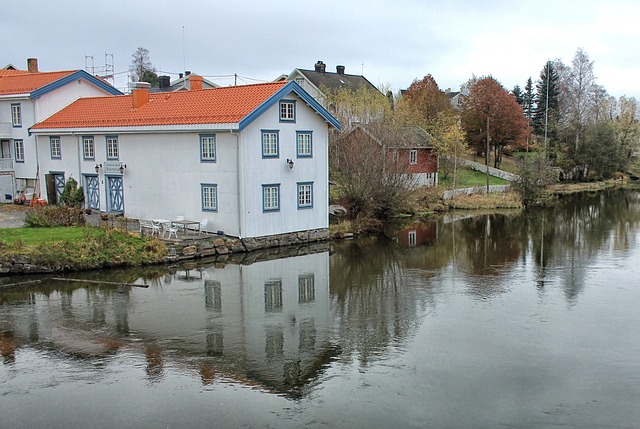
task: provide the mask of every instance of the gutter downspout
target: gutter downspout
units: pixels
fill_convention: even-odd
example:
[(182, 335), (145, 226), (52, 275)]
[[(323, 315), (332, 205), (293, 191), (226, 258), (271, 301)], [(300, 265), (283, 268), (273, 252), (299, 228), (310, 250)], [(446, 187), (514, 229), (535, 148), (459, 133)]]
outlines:
[[(76, 137), (77, 148), (78, 170), (79, 177), (78, 178), (78, 187), (82, 187), (82, 174), (81, 165), (82, 167), (81, 160), (82, 160), (81, 153), (81, 147), (80, 136), (78, 135), (73, 131), (71, 131), (71, 135), (75, 137)], [(86, 195), (85, 197), (85, 202), (86, 200)]]
[(242, 243), (243, 231), (244, 211), (243, 213), (244, 205), (241, 199), (241, 190), (243, 187), (244, 181), (241, 172), (240, 152), (239, 141), (239, 134), (234, 133), (234, 131), (230, 129), (230, 134), (235, 137), (236, 141), (236, 163), (237, 185), (237, 198), (238, 222), (238, 237)]

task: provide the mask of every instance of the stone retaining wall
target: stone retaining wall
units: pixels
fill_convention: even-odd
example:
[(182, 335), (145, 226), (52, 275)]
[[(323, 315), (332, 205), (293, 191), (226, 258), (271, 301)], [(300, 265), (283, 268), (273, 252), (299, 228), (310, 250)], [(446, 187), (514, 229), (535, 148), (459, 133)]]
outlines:
[[(277, 248), (329, 241), (329, 229), (319, 229), (318, 230), (304, 231), (257, 238), (240, 239), (232, 237), (222, 236), (203, 237), (183, 240), (166, 242), (167, 252), (166, 263), (184, 260), (208, 257), (220, 257), (233, 254), (246, 253), (262, 249)], [(29, 257), (25, 255), (15, 255), (7, 262), (0, 264), (0, 275), (52, 273), (56, 271), (64, 271), (70, 269), (70, 267), (53, 268), (33, 265)]]

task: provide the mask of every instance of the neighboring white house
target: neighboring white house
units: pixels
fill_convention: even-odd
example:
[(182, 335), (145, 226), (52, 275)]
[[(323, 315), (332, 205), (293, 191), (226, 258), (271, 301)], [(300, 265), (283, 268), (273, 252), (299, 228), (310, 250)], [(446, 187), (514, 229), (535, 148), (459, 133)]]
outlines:
[(139, 84), (129, 95), (80, 99), (30, 129), (36, 137), (40, 160), (40, 180), (47, 185), (46, 199), (53, 204), (62, 191), (65, 181), (73, 177), (85, 188), (86, 206), (139, 219), (175, 219), (178, 215), (193, 220), (207, 219), (211, 230), (242, 238), (259, 237), (328, 228), (328, 127), (340, 128), (340, 123), (294, 81), (164, 93), (149, 93), (149, 84)]
[(17, 70), (9, 68), (0, 69), (0, 197), (6, 201), (5, 195), (15, 196), (16, 192), (31, 191), (37, 186), (36, 180), (38, 168), (38, 154), (36, 150), (35, 138), (29, 134), (29, 127), (51, 115), (80, 97), (122, 94), (106, 82), (81, 70), (46, 72), (39, 72), (36, 59), (28, 59), (28, 70)]

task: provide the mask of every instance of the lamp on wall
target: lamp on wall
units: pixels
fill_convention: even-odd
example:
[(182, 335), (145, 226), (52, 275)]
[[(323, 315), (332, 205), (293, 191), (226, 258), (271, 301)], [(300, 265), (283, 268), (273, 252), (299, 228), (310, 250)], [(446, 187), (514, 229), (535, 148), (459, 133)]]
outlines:
[(124, 174), (126, 168), (127, 168), (126, 164), (121, 164), (120, 168), (119, 169), (120, 173), (123, 174)]
[(98, 173), (99, 173), (100, 169), (102, 168), (102, 164), (96, 164), (95, 167), (95, 172)]
[(290, 169), (293, 169), (294, 165), (294, 163), (292, 159), (287, 159), (286, 161)]

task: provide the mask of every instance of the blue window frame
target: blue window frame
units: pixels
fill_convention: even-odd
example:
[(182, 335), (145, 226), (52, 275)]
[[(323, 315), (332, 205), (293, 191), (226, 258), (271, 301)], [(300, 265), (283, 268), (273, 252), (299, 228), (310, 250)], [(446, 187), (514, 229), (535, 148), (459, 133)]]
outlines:
[(21, 140), (14, 140), (14, 148), (15, 162), (23, 163), (25, 162), (24, 157), (24, 145), (23, 140), (19, 139)]
[(12, 126), (15, 127), (21, 127), (22, 125), (21, 104), (11, 104), (11, 110)]
[(51, 136), (50, 139), (50, 150), (51, 158), (54, 159), (60, 159), (62, 158), (61, 147), (60, 137), (58, 136)]
[(202, 183), (201, 186), (201, 199), (202, 211), (207, 211), (218, 212), (217, 184)]
[(84, 136), (82, 137), (83, 145), (83, 159), (88, 160), (94, 160), (95, 158), (95, 148), (94, 137), (92, 136)]
[(300, 158), (308, 157), (312, 157), (312, 131), (296, 131), (296, 143), (297, 157)]
[(302, 209), (313, 208), (313, 182), (298, 182), (297, 185), (297, 201), (298, 209)]
[(200, 156), (201, 162), (216, 162), (216, 135), (200, 135)]
[(263, 201), (263, 212), (268, 212), (279, 211), (280, 207), (280, 184), (268, 184), (262, 185)]
[(118, 136), (106, 136), (106, 140), (107, 160), (119, 160), (119, 153)]
[(296, 100), (281, 100), (279, 103), (279, 116), (280, 122), (290, 122), (295, 123), (296, 119)]
[(261, 136), (262, 154), (263, 158), (279, 158), (279, 130), (261, 130)]

